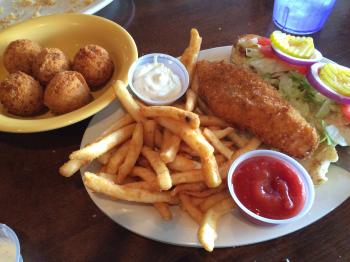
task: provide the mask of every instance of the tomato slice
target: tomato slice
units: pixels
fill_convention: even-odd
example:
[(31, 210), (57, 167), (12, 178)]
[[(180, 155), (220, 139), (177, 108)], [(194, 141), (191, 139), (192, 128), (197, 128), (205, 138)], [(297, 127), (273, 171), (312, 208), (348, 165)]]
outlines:
[(261, 46), (260, 49), (261, 53), (265, 56), (263, 57), (275, 59), (277, 60), (278, 58), (275, 54), (273, 50), (272, 49), (271, 45), (267, 45), (265, 46)]
[(271, 42), (269, 38), (263, 37), (259, 37), (258, 40), (258, 44), (262, 46), (271, 46)]
[(343, 115), (346, 119), (350, 121), (350, 105), (348, 104), (344, 104), (341, 106), (341, 110)]

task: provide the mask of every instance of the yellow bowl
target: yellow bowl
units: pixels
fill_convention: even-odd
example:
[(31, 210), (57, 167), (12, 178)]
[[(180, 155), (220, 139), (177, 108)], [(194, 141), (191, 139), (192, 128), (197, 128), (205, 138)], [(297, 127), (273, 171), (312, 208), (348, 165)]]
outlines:
[[(4, 51), (10, 42), (19, 39), (29, 39), (37, 42), (44, 47), (55, 47), (59, 48), (72, 60), (75, 54), (80, 48), (87, 44), (96, 44), (105, 48), (110, 54), (115, 66), (115, 70), (111, 79), (104, 87), (97, 91), (92, 93), (94, 100), (85, 106), (69, 113), (61, 115), (55, 115), (50, 112), (34, 117), (20, 117), (7, 113), (4, 108), (0, 108), (0, 131), (20, 133), (25, 133), (45, 131), (63, 127), (80, 121), (96, 113), (106, 107), (115, 97), (112, 86), (113, 82), (118, 79), (126, 83), (129, 68), (133, 62), (137, 59), (138, 55), (136, 44), (127, 31), (117, 24), (106, 19), (96, 16), (80, 14), (59, 14), (35, 18), (15, 25), (3, 31), (0, 31), (0, 49), (1, 61)], [(0, 80), (2, 80), (9, 74), (0, 61)]]

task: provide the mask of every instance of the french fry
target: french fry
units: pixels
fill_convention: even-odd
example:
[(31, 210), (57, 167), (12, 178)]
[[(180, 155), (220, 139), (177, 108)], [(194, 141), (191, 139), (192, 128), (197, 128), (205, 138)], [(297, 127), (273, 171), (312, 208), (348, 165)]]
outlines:
[(227, 127), (227, 128), (219, 130), (212, 130), (210, 127), (210, 129), (218, 139), (221, 139), (225, 137), (235, 131), (234, 130), (232, 127)]
[(156, 147), (159, 149), (161, 149), (163, 142), (163, 135), (161, 131), (159, 126), (157, 125), (156, 124), (155, 133), (154, 142)]
[(197, 170), (192, 170), (188, 171), (175, 173), (171, 174), (173, 185), (183, 184), (188, 183), (192, 183), (197, 182), (204, 181), (204, 177), (202, 175), (202, 170), (200, 169), (195, 169)]
[(116, 180), (118, 184), (124, 183), (123, 182), (123, 181), (130, 172), (131, 171), (140, 155), (143, 144), (143, 126), (141, 122), (138, 122), (135, 128), (128, 146), (128, 151), (125, 158), (123, 163), (119, 168)]
[(220, 140), (222, 144), (226, 146), (228, 148), (230, 148), (234, 146), (234, 143), (232, 141), (226, 140)]
[(173, 161), (167, 164), (168, 168), (169, 168), (176, 171), (187, 171), (197, 169), (201, 169), (201, 163), (193, 160), (191, 160), (183, 156), (178, 154)]
[(247, 152), (254, 150), (260, 146), (261, 142), (260, 140), (254, 137), (253, 136), (245, 146), (241, 148), (234, 152), (234, 153), (228, 161), (220, 166), (219, 172), (222, 179), (226, 179), (228, 172), (229, 169), (234, 160), (238, 158), (241, 155)]
[(101, 134), (96, 140), (99, 140), (100, 138), (105, 136), (121, 128), (130, 124), (134, 123), (135, 121), (131, 116), (132, 115), (128, 114), (129, 113), (125, 114), (121, 117)]
[(139, 105), (133, 98), (127, 89), (126, 84), (119, 80), (117, 80), (113, 85), (114, 90), (117, 97), (123, 106), (126, 110), (132, 117), (135, 121), (140, 121), (144, 122), (145, 120), (140, 111), (140, 107)]
[(206, 189), (206, 187), (205, 183), (201, 182), (196, 182), (198, 183), (192, 183), (182, 184), (177, 186), (171, 191), (171, 195), (174, 196), (175, 196), (180, 193), (185, 191), (188, 192), (199, 192), (205, 189)]
[(159, 213), (164, 220), (168, 220), (167, 221), (172, 219), (172, 214), (171, 212), (168, 204), (163, 202), (156, 202), (158, 203), (154, 203), (153, 205)]
[(199, 241), (202, 245), (207, 251), (212, 252), (214, 248), (214, 243), (217, 237), (217, 232), (216, 230), (218, 222), (221, 217), (233, 210), (234, 206), (233, 199), (227, 198), (217, 203), (217, 204), (212, 207), (205, 213), (203, 218), (200, 224), (200, 227), (197, 233)]
[(180, 194), (179, 196), (181, 204), (185, 210), (190, 216), (195, 221), (199, 224), (201, 223), (203, 215), (199, 208), (192, 203), (191, 201), (191, 197), (188, 196), (184, 194)]
[(129, 142), (129, 140), (122, 145), (115, 151), (113, 153), (108, 162), (106, 166), (105, 172), (107, 173), (116, 175), (118, 170), (120, 166), (123, 162), (128, 152)]
[(198, 29), (192, 28), (191, 31), (191, 35), (189, 45), (181, 56), (180, 60), (185, 66), (188, 72), (190, 80), (190, 84), (192, 81), (195, 70), (195, 68), (202, 41), (202, 39), (199, 34), (197, 30)]
[(206, 183), (208, 187), (213, 188), (219, 187), (218, 186), (222, 183), (215, 156), (212, 154), (201, 158), (202, 167), (203, 175), (205, 178)]
[(198, 152), (200, 156), (203, 156), (208, 155), (214, 152), (214, 149), (201, 134), (197, 132), (191, 128), (186, 124), (182, 122), (171, 119), (171, 118), (160, 117), (156, 119), (159, 124), (164, 127), (171, 131), (173, 133), (179, 136), (194, 150)]
[(136, 166), (131, 170), (131, 171), (130, 175), (138, 177), (145, 181), (150, 182), (155, 181), (156, 179), (156, 174), (154, 172), (147, 168)]
[(204, 134), (205, 136), (211, 143), (217, 151), (223, 155), (229, 160), (233, 153), (233, 151), (221, 142), (210, 129), (206, 128), (204, 130)]
[(115, 149), (116, 148), (113, 148), (103, 154), (97, 158), (97, 160), (100, 164), (105, 165), (107, 164), (112, 154), (114, 153)]
[(103, 172), (102, 168), (99, 173), (97, 175), (106, 179), (113, 183), (115, 183), (115, 178), (116, 178), (115, 174), (112, 174)]
[(184, 110), (171, 106), (143, 106), (142, 108), (141, 106), (141, 111), (144, 116), (152, 118), (161, 117), (165, 117), (169, 118), (186, 123), (192, 128), (194, 129), (199, 128), (200, 122), (198, 115), (192, 112)]
[(230, 125), (223, 120), (215, 116), (209, 115), (199, 115), (200, 121), (200, 125), (203, 126), (218, 126), (226, 128)]
[(198, 152), (197, 152), (191, 148), (185, 143), (180, 143), (180, 147), (179, 151), (183, 152), (190, 155), (194, 157), (199, 157), (199, 156)]
[(141, 152), (141, 151), (143, 144), (143, 126), (141, 122), (138, 122), (135, 128), (131, 139), (129, 143), (128, 150), (127, 154), (122, 165), (120, 167), (117, 174), (116, 183), (121, 184), (125, 178), (130, 172), (134, 166)]
[(91, 161), (96, 158), (103, 154), (112, 148), (122, 143), (131, 137), (136, 124), (131, 124), (111, 133), (97, 141), (93, 143), (88, 145), (81, 149), (73, 152), (69, 157), (72, 159), (76, 159), (88, 161)]
[(254, 137), (252, 138), (251, 138), (245, 146), (239, 149), (232, 155), (230, 159), (232, 163), (235, 160), (241, 155), (247, 152), (254, 150), (260, 146), (261, 142), (258, 138)]
[(59, 172), (62, 176), (69, 177), (71, 176), (78, 171), (81, 167), (87, 163), (87, 161), (81, 160), (73, 159), (71, 160), (70, 160), (65, 163), (59, 168)]
[(136, 181), (138, 182), (133, 182), (124, 184), (122, 185), (126, 188), (130, 188), (146, 190), (154, 192), (155, 191), (160, 191), (159, 187), (156, 183), (144, 181)]
[(208, 143), (199, 130), (193, 130), (187, 125), (178, 121), (172, 119), (159, 117), (161, 118), (157, 118), (157, 122), (161, 125), (168, 129), (172, 132), (178, 135), (193, 149), (198, 152), (200, 156), (203, 168), (202, 168), (206, 183), (208, 187), (216, 187), (221, 184), (221, 180), (216, 161), (213, 152), (214, 150), (212, 146)]
[(180, 137), (174, 134), (172, 134), (169, 130), (165, 129), (163, 135), (163, 143), (161, 147), (160, 156), (162, 160), (166, 163), (168, 163), (174, 161), (179, 149), (181, 140)]
[[(198, 107), (196, 107), (194, 111), (196, 114), (200, 115), (204, 115), (205, 113)], [(208, 113), (207, 115), (209, 115)]]
[[(146, 146), (144, 146), (141, 151), (143, 156), (146, 158), (153, 168), (157, 175), (157, 179), (160, 189), (164, 190), (168, 190), (172, 187), (172, 183), (170, 174), (168, 169), (166, 165), (160, 158), (159, 153)], [(164, 201), (159, 201), (162, 202)]]
[(136, 164), (141, 167), (148, 169), (152, 169), (151, 165), (150, 164), (146, 158), (142, 156), (140, 156)]
[(177, 200), (171, 196), (169, 192), (151, 192), (147, 190), (128, 188), (122, 185), (113, 184), (112, 182), (102, 177), (100, 177), (94, 174), (86, 171), (83, 177), (83, 180), (86, 186), (92, 190), (98, 193), (102, 193), (110, 197), (123, 200), (136, 202), (149, 203), (163, 202), (175, 204)]
[(197, 101), (198, 109), (206, 115), (210, 116), (214, 115), (214, 114), (205, 103), (202, 99), (199, 98), (201, 97), (197, 97)]
[(156, 125), (156, 121), (154, 120), (146, 120), (144, 124), (144, 144), (151, 148), (155, 147), (154, 146), (155, 134)]
[(219, 155), (215, 155), (215, 158), (218, 165), (219, 166), (227, 161), (226, 157), (220, 154)]
[(199, 206), (201, 203), (205, 201), (205, 198), (203, 198), (191, 197), (191, 201), (195, 206)]
[[(190, 86), (191, 90), (193, 90), (196, 94), (198, 93), (199, 85), (198, 76), (196, 72), (195, 72), (193, 76), (193, 78)], [(197, 97), (196, 101), (197, 99), (196, 103), (197, 102), (199, 98), (197, 95), (196, 99)]]
[(223, 191), (226, 187), (226, 185), (222, 184), (220, 186), (215, 188), (211, 188), (201, 191), (184, 191), (184, 193), (186, 193), (188, 195), (200, 198), (205, 198), (210, 196), (216, 193)]
[(219, 192), (208, 197), (204, 199), (204, 200), (199, 206), (201, 211), (204, 212), (205, 212), (210, 208), (220, 201), (226, 198), (229, 198), (230, 196), (230, 194), (226, 191), (222, 191), (224, 192)]
[(247, 143), (249, 140), (244, 137), (239, 135), (235, 132), (233, 132), (227, 135), (227, 136), (234, 144), (240, 148), (244, 147)]
[(196, 105), (197, 95), (193, 90), (189, 88), (186, 92), (186, 102), (185, 109), (188, 111), (193, 111)]

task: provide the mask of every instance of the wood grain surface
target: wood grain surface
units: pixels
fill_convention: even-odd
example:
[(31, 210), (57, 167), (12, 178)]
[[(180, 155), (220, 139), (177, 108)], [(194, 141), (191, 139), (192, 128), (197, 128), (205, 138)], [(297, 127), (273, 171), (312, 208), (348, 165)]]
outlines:
[[(68, 157), (69, 153), (79, 147), (84, 131), (90, 118), (74, 125), (53, 131), (33, 134), (12, 134), (0, 132), (0, 222), (7, 224), (15, 230), (19, 237), (24, 261), (289, 261), (350, 261), (350, 203), (349, 199), (328, 215), (315, 223), (301, 230), (283, 237), (254, 245), (232, 248), (215, 249), (211, 254), (202, 249), (181, 247), (164, 244), (147, 239), (130, 232), (118, 225), (102, 213), (94, 204), (86, 192), (79, 174), (69, 179), (59, 176), (58, 168)], [(197, 27), (203, 38), (202, 49), (233, 44), (239, 34), (252, 33), (267, 35), (276, 29), (272, 21), (273, 0), (222, 0), (218, 1), (204, 0), (175, 0), (171, 1), (149, 0), (130, 1), (120, 0), (113, 3), (97, 13), (123, 25), (135, 39), (140, 55), (152, 52), (161, 52), (176, 56), (180, 55), (188, 42), (190, 28)], [(335, 7), (322, 31), (314, 35), (316, 45), (327, 57), (350, 67), (350, 1), (338, 0)]]

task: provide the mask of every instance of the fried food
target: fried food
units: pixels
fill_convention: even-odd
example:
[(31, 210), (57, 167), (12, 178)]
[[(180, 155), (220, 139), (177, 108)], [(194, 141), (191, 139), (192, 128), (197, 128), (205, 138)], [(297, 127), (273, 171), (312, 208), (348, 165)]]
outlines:
[(86, 83), (83, 77), (80, 73), (73, 71), (64, 71), (55, 75), (55, 76), (49, 83), (45, 91), (44, 96), (44, 103), (53, 113), (58, 114), (62, 114), (70, 112), (75, 110), (89, 103), (92, 99), (89, 88)]
[(32, 69), (34, 77), (40, 81), (43, 85), (47, 85), (54, 76), (58, 73), (64, 71), (69, 70), (70, 66), (70, 62), (64, 53), (60, 49), (56, 48), (44, 48), (36, 57), (34, 60)]
[(148, 203), (164, 202), (171, 203), (176, 203), (176, 199), (171, 196), (169, 192), (151, 192), (147, 190), (117, 185), (103, 177), (98, 176), (95, 174), (89, 172), (85, 172), (83, 179), (85, 184), (91, 189), (99, 193), (103, 193), (113, 198), (118, 199), (137, 202)]
[(89, 44), (82, 48), (78, 51), (74, 58), (73, 65), (73, 69), (81, 73), (84, 77), (91, 88), (97, 88), (102, 86), (108, 82), (112, 75), (114, 70), (114, 65), (110, 56), (108, 52), (103, 48), (97, 45)]
[(201, 221), (199, 230), (198, 231), (198, 238), (203, 247), (208, 251), (212, 252), (214, 247), (214, 243), (217, 237), (217, 232), (216, 230), (218, 222), (222, 216), (234, 209), (234, 204), (232, 199), (226, 198), (207, 210), (209, 211), (204, 214), (204, 218)]
[(208, 105), (213, 112), (224, 120), (239, 127), (250, 131), (265, 143), (298, 158), (304, 158), (313, 152), (318, 147), (319, 139), (316, 130), (290, 105), (279, 94), (274, 88), (260, 78), (255, 74), (237, 66), (223, 62), (216, 62), (200, 61), (197, 65), (197, 72), (199, 79), (199, 95)]
[(26, 39), (19, 39), (11, 42), (8, 46), (5, 51), (3, 55), (3, 62), (4, 66), (9, 73), (14, 73), (18, 71), (21, 71), (30, 75), (32, 74), (32, 68), (33, 62), (35, 58), (41, 51), (40, 45), (30, 40)]
[(22, 72), (18, 71), (7, 76), (7, 78), (0, 83), (0, 100), (3, 105), (7, 110), (10, 113), (21, 116), (30, 116), (38, 113), (44, 108), (42, 100), (43, 96), (43, 90), (38, 81), (26, 74)]

